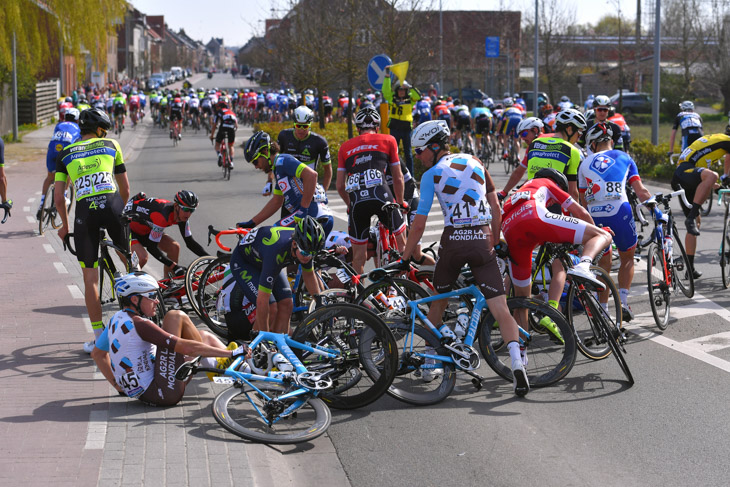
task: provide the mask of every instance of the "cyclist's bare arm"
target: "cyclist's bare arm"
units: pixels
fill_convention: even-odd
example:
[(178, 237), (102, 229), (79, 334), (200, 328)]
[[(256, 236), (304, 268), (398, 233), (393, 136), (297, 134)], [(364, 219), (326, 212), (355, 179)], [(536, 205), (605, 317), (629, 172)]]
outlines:
[(332, 175), (332, 164), (330, 163), (328, 164), (324, 164), (323, 167), (324, 174), (323, 176), (323, 180), (322, 184), (325, 191), (328, 190), (331, 183)]
[(492, 237), (491, 242), (492, 246), (499, 242), (499, 238), (501, 229), (501, 208), (496, 191), (492, 191), (486, 194), (488, 204), (490, 207), (492, 220), (490, 225), (491, 227)]
[(307, 166), (306, 165), (301, 174), (301, 178), (303, 185), (302, 197), (300, 203), (301, 208), (306, 210), (310, 205), (313, 199), (316, 188), (318, 175), (316, 171)]
[(346, 171), (342, 170), (342, 171), (338, 170), (337, 174), (336, 183), (336, 189), (341, 198), (346, 204), (349, 208), (350, 202), (349, 196), (345, 190), (345, 180), (347, 176)]
[(256, 215), (252, 219), (256, 225), (260, 224), (276, 213), (276, 211), (282, 207), (284, 199), (283, 195), (274, 194), (271, 200), (269, 200), (261, 211)]
[(631, 183), (631, 186), (638, 197), (639, 201), (645, 201), (651, 198), (651, 192), (645, 187), (640, 179), (636, 179), (635, 181)]
[(95, 362), (99, 370), (107, 380), (118, 392), (122, 392), (122, 388), (117, 384), (112, 371), (108, 352), (102, 350), (96, 347), (95, 346), (91, 353), (91, 357)]
[(427, 215), (415, 214), (411, 227), (408, 233), (408, 237), (405, 248), (402, 254), (404, 260), (412, 258), (426, 227)]
[(390, 166), (393, 183), (394, 197), (397, 203), (402, 206), (404, 202), (404, 180), (400, 164), (394, 164)]
[[(130, 185), (128, 179), (127, 172), (121, 173), (115, 175), (115, 179), (117, 183), (118, 189), (121, 197), (124, 202), (128, 201), (130, 196)], [(63, 191), (60, 193), (63, 194)]]

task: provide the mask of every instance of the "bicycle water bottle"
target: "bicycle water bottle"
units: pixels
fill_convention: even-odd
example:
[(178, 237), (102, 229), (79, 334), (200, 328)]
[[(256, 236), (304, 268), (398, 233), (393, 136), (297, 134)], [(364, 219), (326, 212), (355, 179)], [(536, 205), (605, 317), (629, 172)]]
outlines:
[(467, 308), (462, 308), (457, 311), (458, 315), (454, 329), (454, 332), (458, 339), (463, 339), (469, 327), (469, 320), (470, 316)]
[(664, 248), (667, 260), (671, 260), (673, 248), (673, 242), (671, 237), (665, 235), (664, 240)]
[(442, 335), (442, 340), (446, 342), (450, 342), (458, 340), (458, 339), (455, 333), (451, 329), (448, 325), (444, 324), (439, 328), (439, 331)]

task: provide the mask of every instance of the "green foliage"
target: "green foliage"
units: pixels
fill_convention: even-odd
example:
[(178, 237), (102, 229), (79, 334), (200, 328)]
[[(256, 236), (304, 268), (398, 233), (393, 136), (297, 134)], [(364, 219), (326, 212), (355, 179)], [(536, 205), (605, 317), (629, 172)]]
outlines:
[(666, 181), (670, 181), (676, 166), (670, 163), (668, 155), (669, 147), (668, 143), (661, 143), (655, 147), (648, 139), (639, 139), (632, 142), (631, 147), (631, 152), (634, 160), (637, 164), (641, 177)]

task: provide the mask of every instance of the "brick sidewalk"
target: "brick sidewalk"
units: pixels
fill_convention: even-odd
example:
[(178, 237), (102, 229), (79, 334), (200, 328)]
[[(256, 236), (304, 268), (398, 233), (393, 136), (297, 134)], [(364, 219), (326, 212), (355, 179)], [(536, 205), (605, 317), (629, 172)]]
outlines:
[[(0, 382), (4, 388), (0, 403), (0, 485), (36, 485), (48, 483), (73, 486), (206, 485), (350, 485), (327, 435), (302, 446), (272, 447), (247, 443), (224, 431), (214, 420), (210, 408), (215, 395), (225, 387), (195, 378), (180, 405), (170, 408), (152, 408), (116, 395), (80, 345), (92, 336), (84, 304), (80, 267), (70, 254), (64, 252), (55, 230), (39, 237), (35, 217), (45, 166), (41, 161), (18, 162), (7, 155), (42, 150), (50, 138), (52, 126), (25, 135), (22, 144), (7, 144), (6, 165), (10, 197), (15, 202), (11, 219), (0, 227), (0, 260), (3, 272), (0, 291), (4, 299), (0, 303)], [(140, 129), (122, 140), (123, 151), (142, 148)]]

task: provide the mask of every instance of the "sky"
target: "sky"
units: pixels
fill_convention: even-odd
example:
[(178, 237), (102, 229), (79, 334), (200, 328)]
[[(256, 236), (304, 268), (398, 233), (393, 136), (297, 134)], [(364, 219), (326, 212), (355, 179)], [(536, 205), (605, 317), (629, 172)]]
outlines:
[[(288, 10), (291, 0), (213, 0), (209, 6), (197, 0), (178, 0), (174, 2), (167, 0), (131, 0), (132, 4), (141, 12), (148, 15), (164, 15), (168, 26), (177, 32), (182, 27), (191, 38), (207, 43), (212, 37), (222, 37), (226, 46), (242, 46), (253, 36), (263, 33), (264, 20), (268, 18), (281, 18)], [(563, 4), (575, 7), (577, 23), (595, 23), (604, 15), (616, 13), (616, 5), (620, 5), (623, 18), (633, 19), (636, 11), (636, 0), (562, 0)], [(447, 10), (498, 10), (502, 8), (510, 10), (534, 11), (534, 0), (442, 0), (442, 9)], [(439, 0), (431, 0), (437, 9)]]

